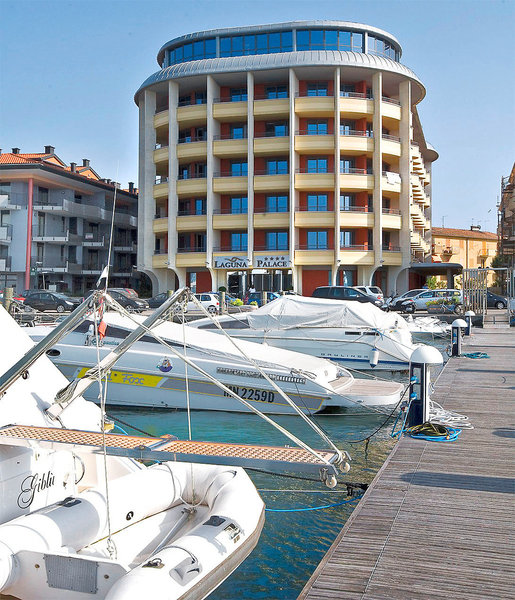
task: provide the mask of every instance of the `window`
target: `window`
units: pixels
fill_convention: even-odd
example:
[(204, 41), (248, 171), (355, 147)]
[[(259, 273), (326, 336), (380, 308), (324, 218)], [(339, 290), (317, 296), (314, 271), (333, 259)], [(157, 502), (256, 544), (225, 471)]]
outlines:
[(38, 194), (38, 200), (39, 204), (48, 204), (49, 196), (49, 191), (48, 189), (43, 187), (39, 187)]
[(215, 38), (208, 38), (210, 39), (201, 40), (191, 43), (185, 44), (174, 49), (168, 51), (168, 64), (171, 65), (190, 60), (197, 60), (205, 58), (214, 58), (216, 55), (216, 42)]
[(278, 196), (272, 195), (266, 197), (266, 212), (288, 212), (288, 196), (284, 195)]
[(341, 194), (340, 197), (340, 211), (348, 211), (352, 210), (355, 206), (356, 201), (355, 196), (355, 194)]
[(245, 160), (245, 162), (241, 161), (233, 161), (231, 164), (231, 176), (247, 176), (248, 172), (248, 164)]
[(248, 210), (248, 197), (232, 197), (230, 201), (231, 203), (231, 214), (247, 214)]
[(195, 141), (205, 141), (207, 138), (207, 128), (203, 127), (198, 127), (196, 128), (195, 129)]
[(328, 245), (328, 238), (327, 231), (307, 231), (307, 249), (327, 249)]
[(307, 173), (328, 173), (328, 158), (308, 158), (306, 162), (307, 166)]
[(288, 159), (275, 159), (273, 160), (267, 160), (266, 173), (267, 175), (288, 174)]
[(247, 251), (248, 247), (248, 236), (247, 232), (231, 232), (231, 251)]
[(340, 135), (351, 135), (351, 132), (355, 131), (356, 127), (356, 122), (352, 120), (342, 120), (340, 124)]
[(327, 194), (309, 194), (307, 197), (307, 210), (316, 212), (317, 211), (328, 211), (328, 198)]
[(205, 215), (206, 213), (206, 199), (204, 198), (196, 198), (194, 201), (194, 214), (197, 215)]
[(284, 121), (278, 122), (267, 122), (265, 125), (265, 137), (283, 137), (288, 135), (288, 123)]
[(205, 163), (195, 163), (194, 166), (194, 173), (196, 178), (203, 178), (207, 177), (207, 164)]
[(363, 52), (363, 35), (360, 33), (346, 31), (330, 30), (297, 30), (297, 50), (340, 50), (358, 52)]
[(328, 96), (328, 86), (327, 82), (308, 82), (306, 92), (306, 96)]
[(340, 95), (343, 97), (348, 97), (354, 94), (355, 92), (355, 85), (353, 84), (347, 84), (343, 83), (342, 85), (341, 83)]
[(288, 98), (288, 90), (287, 85), (279, 85), (277, 86), (267, 86), (265, 89), (265, 96), (267, 99)]
[(207, 103), (207, 92), (202, 91), (200, 92), (196, 92), (195, 95), (195, 104), (203, 104)]
[(288, 231), (272, 231), (266, 233), (266, 250), (288, 250)]
[(246, 88), (232, 88), (230, 91), (230, 98), (231, 102), (246, 101), (247, 101), (247, 92)]
[(179, 166), (179, 173), (178, 178), (181, 179), (189, 179), (190, 175), (189, 169), (189, 165), (185, 165), (183, 166)]
[(328, 124), (327, 120), (311, 120), (313, 121), (308, 121), (307, 126), (307, 135), (326, 135), (328, 132)]
[(354, 158), (341, 158), (340, 161), (340, 173), (352, 173), (355, 167), (355, 162)]
[(355, 245), (355, 232), (352, 230), (341, 230), (340, 233), (340, 246), (341, 248), (350, 247)]
[[(179, 234), (178, 237), (178, 249), (179, 251), (183, 250), (187, 250), (190, 249), (191, 245), (191, 238), (190, 234)], [(156, 238), (156, 251), (157, 253), (160, 249), (160, 238)]]
[(231, 125), (230, 131), (231, 139), (246, 139), (247, 137), (247, 125), (245, 124), (233, 124), (235, 125)]
[(179, 132), (179, 143), (188, 143), (192, 142), (191, 130), (190, 129), (186, 129)]

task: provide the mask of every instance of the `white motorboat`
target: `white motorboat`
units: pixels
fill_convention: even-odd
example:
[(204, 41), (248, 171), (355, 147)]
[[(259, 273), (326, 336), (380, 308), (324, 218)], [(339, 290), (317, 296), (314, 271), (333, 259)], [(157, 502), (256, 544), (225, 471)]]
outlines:
[(451, 332), (451, 324), (445, 322), (433, 316), (428, 316), (414, 317), (410, 315), (405, 318), (409, 330), (414, 339), (424, 339), (437, 337), (442, 338), (449, 336)]
[[(224, 315), (218, 318), (219, 325), (232, 336), (244, 340), (264, 343), (270, 346), (299, 352), (336, 361), (346, 367), (369, 369), (404, 370), (408, 368), (411, 355), (420, 344), (414, 344), (406, 321), (396, 313), (384, 312), (370, 303), (342, 301), (286, 295), (271, 302), (250, 313)], [(205, 331), (220, 332), (216, 324), (207, 318), (189, 323), (193, 327)]]
[(242, 562), (257, 543), (264, 520), (264, 505), (248, 476), (240, 467), (172, 462), (164, 462), (147, 467), (132, 458), (130, 452), (141, 452), (141, 440), (151, 440), (154, 448), (165, 440), (104, 434), (101, 408), (79, 396), (68, 401), (55, 400), (68, 381), (7, 313), (0, 306), (0, 480), (2, 491), (0, 510), (0, 593), (24, 600), (84, 600), (88, 598), (112, 600), (139, 600), (143, 598), (184, 599), (195, 600), (204, 598)]
[[(335, 363), (296, 352), (216, 335), (212, 332), (165, 321), (152, 330), (170, 346), (165, 348), (149, 335), (133, 345), (118, 362), (116, 369), (111, 370), (107, 389), (107, 403), (116, 406), (215, 410), (247, 412), (251, 409), (183, 362), (176, 354), (184, 354), (198, 366), (262, 412), (268, 414), (295, 414), (294, 410), (281, 392), (285, 394), (306, 414), (327, 410), (337, 411), (392, 406), (398, 402), (403, 391), (403, 385), (397, 382), (354, 378), (352, 374)], [(46, 353), (68, 379), (81, 378), (97, 361), (97, 348), (91, 344), (91, 321), (85, 321)], [(100, 354), (101, 359), (144, 319), (139, 316), (125, 316), (112, 312), (104, 314), (104, 322), (107, 326)], [(38, 341), (53, 330), (49, 327), (37, 327), (28, 332), (34, 341)], [(97, 400), (98, 393), (91, 388), (86, 393), (87, 398)]]

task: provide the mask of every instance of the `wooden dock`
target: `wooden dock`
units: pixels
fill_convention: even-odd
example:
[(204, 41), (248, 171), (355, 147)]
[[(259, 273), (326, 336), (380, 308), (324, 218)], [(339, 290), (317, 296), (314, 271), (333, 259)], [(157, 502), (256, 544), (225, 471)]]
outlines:
[(463, 352), (483, 351), (490, 355), (489, 359), (451, 358), (437, 382), (434, 399), (445, 407), (469, 416), (474, 429), (463, 431), (455, 443), (434, 443), (404, 437), (395, 447), (357, 507), (299, 596), (299, 600), (433, 600), (444, 599), (475, 600), (515, 598), (515, 482), (513, 478), (515, 451), (515, 329), (473, 330)]

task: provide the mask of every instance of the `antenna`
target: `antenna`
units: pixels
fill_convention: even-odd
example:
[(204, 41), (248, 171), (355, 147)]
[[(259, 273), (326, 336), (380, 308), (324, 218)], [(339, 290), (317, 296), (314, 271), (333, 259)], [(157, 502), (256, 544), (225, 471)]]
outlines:
[(445, 218), (449, 215), (442, 215), (442, 228), (446, 227), (445, 226)]

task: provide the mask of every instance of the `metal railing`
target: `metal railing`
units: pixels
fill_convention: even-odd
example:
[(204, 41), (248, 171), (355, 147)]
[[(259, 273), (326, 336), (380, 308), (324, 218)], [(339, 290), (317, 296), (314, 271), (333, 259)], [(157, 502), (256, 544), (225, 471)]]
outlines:
[(316, 136), (320, 135), (321, 136), (334, 135), (334, 132), (324, 131), (311, 131), (308, 129), (300, 129), (302, 130), (297, 130), (295, 131), (295, 135), (308, 136), (313, 135), (311, 136)]
[(268, 176), (283, 175), (287, 175), (289, 174), (289, 170), (285, 170), (281, 169), (269, 171), (270, 170), (264, 169), (266, 170), (257, 170), (253, 173), (257, 176)]
[(372, 207), (367, 206), (349, 205), (347, 206), (340, 206), (340, 212), (350, 212), (369, 213), (373, 212), (373, 211)]
[(213, 249), (214, 252), (248, 252), (248, 245), (244, 245), (226, 244), (227, 245), (214, 246)]
[(198, 99), (196, 98), (191, 98), (187, 99), (183, 99), (178, 102), (178, 107), (190, 106), (197, 105), (203, 105), (207, 104), (207, 98)]
[(364, 137), (373, 138), (373, 131), (365, 130), (352, 130), (344, 129), (340, 128), (340, 136)]
[(254, 214), (285, 214), (289, 213), (289, 209), (283, 210), (270, 210), (269, 207), (263, 206), (261, 207), (254, 207)]
[(340, 249), (342, 250), (357, 251), (369, 251), (373, 250), (373, 245), (371, 244), (366, 243), (364, 244), (340, 245)]
[(372, 169), (352, 168), (348, 167), (350, 168), (345, 168), (341, 169), (340, 167), (340, 174), (352, 174), (367, 175), (371, 175), (373, 174)]
[(273, 132), (265, 131), (259, 132), (255, 132), (254, 134), (254, 138), (282, 138), (289, 137), (289, 131), (287, 130), (285, 134), (277, 135)]
[(290, 99), (288, 95), (278, 98), (274, 98), (270, 97), (266, 93), (264, 94), (255, 94), (254, 96), (254, 100), (283, 100)]
[(178, 210), (177, 212), (177, 216), (204, 216), (207, 214), (207, 210), (205, 208), (201, 213), (197, 212), (193, 210)]
[(200, 179), (206, 179), (207, 177), (207, 172), (205, 173), (188, 173), (182, 172), (178, 174), (178, 180)]
[(313, 251), (328, 250), (333, 250), (333, 249), (328, 243), (326, 244), (310, 244), (306, 243), (304, 244), (297, 244), (295, 248), (295, 249), (300, 250), (309, 250)]
[(401, 105), (400, 101), (396, 99), (383, 96), (382, 99), (383, 102), (390, 103), (398, 106), (402, 106)]
[(239, 211), (234, 211), (230, 208), (222, 208), (218, 209), (215, 209), (212, 211), (214, 215), (230, 215), (232, 214), (237, 215), (248, 214), (248, 209)]
[(204, 246), (199, 246), (201, 247), (196, 247), (182, 248), (178, 247), (177, 252), (178, 253), (205, 253), (206, 251), (206, 247)]
[(395, 215), (399, 215), (401, 214), (400, 210), (396, 209), (382, 207), (382, 213), (385, 214)]
[(154, 249), (153, 255), (164, 255), (168, 254), (168, 249)]
[[(307, 90), (300, 92), (296, 92), (295, 97), (302, 97), (321, 98), (334, 97), (334, 93), (329, 91), (330, 90), (326, 89), (324, 94), (312, 93), (309, 92), (312, 90)], [(323, 89), (319, 91), (324, 91)]]
[(215, 172), (213, 173), (213, 177), (247, 177), (248, 173), (246, 172), (234, 173), (230, 171), (222, 171), (220, 172)]
[(340, 90), (340, 97), (344, 97), (360, 99), (373, 99), (373, 97), (371, 93), (349, 92), (345, 92), (347, 91)]
[(295, 170), (295, 173), (308, 174), (334, 174), (334, 168), (328, 168), (324, 170), (311, 170), (307, 167), (300, 167)]
[(234, 99), (230, 96), (228, 97), (221, 97), (215, 98), (213, 99), (213, 103), (242, 102), (248, 102), (247, 97), (239, 99)]
[(178, 144), (193, 143), (198, 142), (207, 141), (207, 134), (205, 135), (195, 136), (183, 137), (179, 137), (178, 140)]
[(234, 135), (230, 133), (226, 133), (228, 134), (222, 134), (214, 135), (213, 138), (214, 141), (229, 140), (247, 140), (248, 138), (247, 133), (241, 136), (234, 137)]
[(382, 249), (383, 251), (396, 252), (401, 252), (401, 250), (400, 246), (398, 246), (390, 244), (382, 244)]

